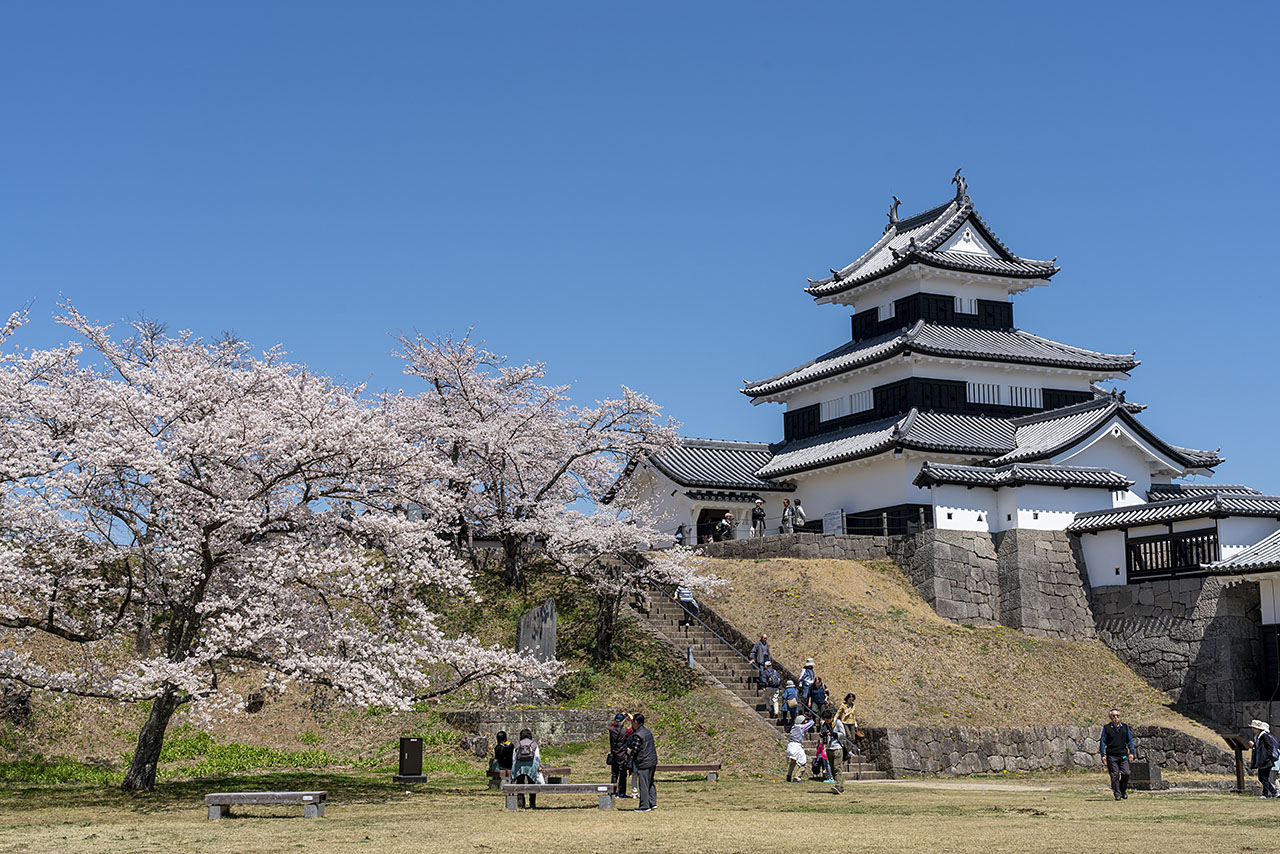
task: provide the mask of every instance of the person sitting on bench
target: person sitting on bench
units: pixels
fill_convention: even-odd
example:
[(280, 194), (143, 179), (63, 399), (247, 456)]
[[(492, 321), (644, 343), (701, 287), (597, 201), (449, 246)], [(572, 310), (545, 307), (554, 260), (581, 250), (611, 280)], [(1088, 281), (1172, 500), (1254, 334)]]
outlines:
[[(533, 737), (530, 729), (526, 728), (521, 730), (519, 739), (513, 749), (513, 759), (511, 771), (511, 780), (516, 783), (535, 784), (540, 784), (544, 782), (540, 772), (540, 749)], [(529, 808), (536, 808), (536, 795), (529, 795)]]

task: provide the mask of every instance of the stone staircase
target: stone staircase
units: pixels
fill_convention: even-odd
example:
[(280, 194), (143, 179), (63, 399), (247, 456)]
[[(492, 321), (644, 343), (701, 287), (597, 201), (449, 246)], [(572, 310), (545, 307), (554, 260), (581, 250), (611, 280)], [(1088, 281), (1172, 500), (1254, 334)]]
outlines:
[[(689, 619), (681, 606), (656, 590), (651, 593), (648, 613), (637, 607), (640, 617), (660, 638), (683, 656), (691, 651), (694, 664), (749, 709), (782, 740), (787, 739), (787, 732), (773, 716), (766, 692), (758, 692), (755, 683), (757, 671), (740, 652), (699, 621)], [(846, 781), (884, 779), (889, 776), (861, 758), (859, 754), (845, 756), (844, 771)], [(806, 740), (808, 744), (816, 743), (816, 727), (809, 730)]]

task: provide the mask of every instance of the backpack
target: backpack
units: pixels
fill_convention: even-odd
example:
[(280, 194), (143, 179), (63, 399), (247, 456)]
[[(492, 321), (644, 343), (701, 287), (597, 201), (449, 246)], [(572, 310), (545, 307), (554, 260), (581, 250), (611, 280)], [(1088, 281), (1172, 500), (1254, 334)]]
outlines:
[(531, 739), (521, 739), (516, 745), (514, 751), (514, 758), (519, 761), (524, 762), (533, 762), (537, 748), (536, 742)]

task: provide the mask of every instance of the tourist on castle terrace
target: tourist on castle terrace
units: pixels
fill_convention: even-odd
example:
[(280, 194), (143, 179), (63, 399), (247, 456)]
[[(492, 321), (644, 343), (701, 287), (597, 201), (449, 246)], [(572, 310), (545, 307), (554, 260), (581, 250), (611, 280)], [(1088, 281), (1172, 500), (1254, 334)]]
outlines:
[(1134, 743), (1131, 731), (1128, 725), (1121, 722), (1121, 713), (1116, 707), (1109, 711), (1109, 723), (1102, 727), (1099, 745), (1099, 750), (1109, 774), (1114, 800), (1126, 799), (1130, 773), (1130, 764), (1134, 758)]
[(761, 499), (756, 499), (751, 514), (752, 523), (751, 534), (751, 538), (759, 538), (765, 535), (766, 512)]
[(789, 499), (784, 499), (781, 520), (780, 533), (785, 534), (793, 533), (794, 529), (795, 512)]
[(1261, 798), (1277, 798), (1277, 788), (1272, 779), (1272, 772), (1280, 758), (1280, 744), (1269, 732), (1270, 728), (1268, 723), (1254, 718), (1250, 725), (1254, 735), (1250, 763), (1250, 769), (1256, 771), (1262, 787)]

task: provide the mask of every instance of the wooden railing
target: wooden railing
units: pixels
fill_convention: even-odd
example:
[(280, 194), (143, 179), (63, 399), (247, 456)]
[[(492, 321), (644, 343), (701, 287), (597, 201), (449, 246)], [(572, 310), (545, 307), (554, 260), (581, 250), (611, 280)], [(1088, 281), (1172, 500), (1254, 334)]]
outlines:
[(1201, 564), (1219, 560), (1219, 544), (1216, 528), (1205, 529), (1129, 539), (1126, 544), (1128, 577), (1130, 581), (1168, 578), (1202, 572)]

